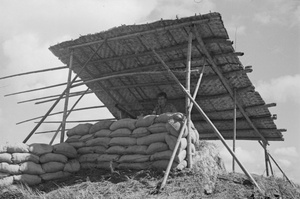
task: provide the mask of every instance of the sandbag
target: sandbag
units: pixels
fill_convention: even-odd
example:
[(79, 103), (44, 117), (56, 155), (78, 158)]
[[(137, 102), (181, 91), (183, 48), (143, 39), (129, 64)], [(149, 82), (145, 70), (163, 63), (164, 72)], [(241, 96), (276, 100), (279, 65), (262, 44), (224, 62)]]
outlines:
[(120, 155), (114, 154), (104, 154), (100, 155), (97, 159), (98, 162), (107, 162), (114, 161), (114, 162), (118, 161), (118, 160), (120, 157)]
[(9, 153), (0, 153), (0, 162), (13, 163), (12, 160), (12, 155)]
[(4, 173), (0, 172), (0, 179), (10, 176), (12, 174), (6, 173)]
[(156, 142), (151, 144), (150, 144), (148, 148), (147, 149), (146, 153), (149, 154), (153, 154), (157, 152), (169, 150), (169, 146), (164, 142)]
[(140, 170), (144, 170), (149, 169), (149, 168), (151, 164), (150, 162), (136, 162), (134, 163), (120, 163), (117, 168), (120, 169), (125, 169)]
[[(169, 147), (169, 149), (173, 151), (175, 147), (177, 140), (177, 138), (172, 135), (168, 134), (165, 136), (165, 140)], [(187, 139), (185, 138), (181, 138), (180, 141), (178, 149), (180, 151), (186, 149), (187, 145)]]
[(77, 149), (78, 148), (84, 147), (85, 145), (85, 143), (83, 142), (69, 142), (70, 145)]
[(8, 176), (10, 177), (6, 177), (2, 179), (0, 179), (0, 188), (3, 187), (7, 186), (12, 185), (14, 180), (13, 176)]
[[(173, 119), (170, 119), (166, 124), (166, 128), (169, 133), (176, 137), (178, 137), (182, 126), (183, 126), (183, 122), (181, 121), (177, 121)], [(185, 130), (182, 136), (183, 137), (187, 137), (187, 130)]]
[(98, 131), (94, 134), (94, 137), (109, 137), (111, 132), (113, 132), (109, 129), (102, 129)]
[(77, 152), (75, 148), (71, 145), (67, 143), (61, 143), (53, 145), (53, 153), (60, 154), (62, 154), (69, 158), (76, 158), (77, 154)]
[(83, 147), (78, 149), (77, 152), (79, 154), (90, 154), (94, 153), (95, 149), (94, 150), (94, 146), (90, 146), (92, 147)]
[(106, 137), (99, 137), (91, 140), (89, 140), (86, 142), (86, 146), (103, 146), (107, 148), (109, 143), (111, 139), (112, 138)]
[(59, 172), (50, 173), (46, 173), (39, 176), (45, 181), (56, 179), (63, 178), (67, 177), (71, 175), (69, 172), (57, 171)]
[(141, 127), (147, 127), (153, 124), (155, 119), (158, 116), (156, 115), (147, 115), (143, 117), (142, 117), (137, 120), (136, 125), (135, 123), (136, 128)]
[(24, 174), (20, 174), (22, 175), (15, 175), (13, 176), (14, 182), (19, 183), (24, 183), (30, 186), (40, 184), (42, 180), (38, 175)]
[(106, 151), (106, 147), (102, 146), (93, 146), (94, 152), (94, 153), (101, 154), (105, 153)]
[(38, 164), (39, 162), (39, 158), (40, 160), (39, 156), (29, 153), (13, 153), (12, 156), (12, 162), (15, 164), (17, 164), (28, 161), (31, 161)]
[(117, 154), (121, 155), (126, 153), (126, 147), (122, 146), (113, 146), (109, 147), (106, 151), (106, 153), (111, 154)]
[(34, 144), (30, 144), (29, 147), (29, 152), (39, 156), (47, 153), (51, 153), (53, 151), (53, 147), (50, 145), (42, 143), (32, 143)]
[(79, 157), (78, 160), (80, 163), (85, 162), (97, 162), (97, 160), (101, 155), (102, 154), (98, 154), (94, 153), (96, 154), (84, 154)]
[(45, 154), (41, 156), (40, 157), (40, 161), (41, 163), (54, 162), (58, 162), (65, 163), (69, 160), (68, 159), (65, 155), (52, 153), (48, 153), (46, 154)]
[(46, 173), (51, 173), (61, 171), (64, 169), (65, 164), (61, 162), (49, 162), (45, 163), (41, 165), (43, 169)]
[(164, 113), (157, 116), (154, 121), (156, 123), (165, 123), (169, 121), (167, 120), (174, 119), (178, 121), (182, 121), (184, 119), (184, 115), (182, 113), (176, 112), (178, 113)]
[(92, 134), (86, 134), (88, 135), (83, 135), (80, 139), (79, 137), (79, 141), (84, 142), (88, 141), (89, 140), (93, 139), (94, 135)]
[(42, 168), (40, 164), (37, 164), (33, 162), (29, 161), (28, 162), (24, 162), (20, 164), (20, 168), (19, 169), (22, 174), (28, 174), (39, 175), (45, 173), (45, 172)]
[(80, 164), (78, 160), (74, 159), (70, 160), (65, 164), (63, 171), (71, 173), (74, 173), (80, 170)]
[(93, 162), (81, 162), (80, 165), (81, 169), (92, 169), (97, 167), (97, 163)]
[(125, 151), (126, 154), (147, 154), (147, 150), (148, 146), (146, 145), (131, 145), (133, 146), (128, 146)]
[(126, 128), (120, 128), (115, 130), (110, 133), (110, 137), (130, 137), (132, 131), (130, 129)]
[(156, 142), (164, 142), (165, 140), (165, 135), (166, 137), (167, 133), (158, 133), (156, 134), (151, 134), (147, 136), (139, 138), (137, 138), (137, 145), (149, 145)]
[(17, 164), (9, 164), (5, 162), (1, 162), (3, 163), (0, 163), (0, 172), (3, 173), (12, 174), (12, 175), (16, 174), (20, 174), (20, 166)]
[(186, 160), (184, 160), (178, 164), (176, 168), (178, 170), (182, 170), (188, 166), (186, 165), (188, 165)]
[(131, 137), (136, 137), (134, 138), (143, 137), (151, 134), (146, 127), (141, 127), (134, 129), (131, 135)]
[(148, 162), (150, 158), (150, 155), (134, 154), (130, 155), (122, 155), (118, 161), (120, 163), (125, 163), (140, 162)]
[(9, 144), (5, 147), (7, 147), (6, 149), (8, 153), (28, 153), (29, 151), (29, 146), (27, 144), (21, 143), (16, 143), (14, 144)]
[(134, 130), (136, 128), (135, 125), (135, 124), (137, 120), (135, 119), (127, 118), (122, 119), (118, 120), (111, 124), (110, 129), (111, 130), (113, 131), (120, 128), (127, 128), (131, 130)]
[(118, 167), (118, 163), (111, 161), (107, 162), (98, 162), (96, 166), (96, 168), (110, 170), (110, 169), (114, 169)]
[(104, 121), (100, 121), (96, 123), (90, 128), (89, 132), (90, 134), (94, 134), (94, 133), (99, 131), (103, 129), (109, 129), (111, 125), (111, 124), (115, 122), (115, 120), (102, 120)]
[(127, 146), (136, 145), (137, 143), (137, 138), (125, 137), (115, 137), (111, 139), (109, 143), (110, 146), (116, 146), (118, 145), (123, 146)]
[[(163, 160), (170, 160), (171, 157), (173, 153), (173, 151), (169, 150), (165, 151), (163, 151), (155, 153), (156, 154), (151, 155), (150, 160), (150, 161)], [(175, 153), (174, 161), (178, 163), (182, 162), (186, 157), (187, 152), (185, 151), (187, 150), (182, 150), (182, 151), (176, 154)]]
[(88, 134), (90, 129), (93, 125), (89, 123), (84, 123), (86, 124), (79, 124), (71, 129), (67, 131), (67, 136), (69, 136), (69, 137), (73, 135), (80, 135), (82, 136)]
[(151, 133), (160, 133), (167, 132), (166, 123), (155, 123), (153, 124), (147, 128)]
[(66, 141), (64, 141), (70, 143), (73, 142), (79, 142), (79, 139), (83, 136), (79, 135), (73, 135), (69, 137), (68, 137)]
[[(158, 160), (153, 162), (152, 161), (151, 167), (157, 169), (161, 170), (165, 170), (167, 168), (169, 161), (170, 160)], [(171, 165), (171, 169), (175, 169), (179, 164), (177, 162), (173, 162), (172, 167)]]

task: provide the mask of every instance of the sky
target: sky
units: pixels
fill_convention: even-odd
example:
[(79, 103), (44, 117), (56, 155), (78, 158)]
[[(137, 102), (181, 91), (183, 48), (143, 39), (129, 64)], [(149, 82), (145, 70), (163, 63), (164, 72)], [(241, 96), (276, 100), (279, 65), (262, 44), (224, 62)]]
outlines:
[[(195, 14), (205, 14), (211, 12), (219, 12), (236, 51), (245, 53), (240, 59), (244, 66), (252, 65), (253, 72), (248, 75), (251, 81), (266, 103), (277, 103), (276, 107), (269, 108), (272, 114), (277, 114), (276, 124), (278, 129), (288, 129), (283, 133), (285, 141), (271, 141), (268, 147), (269, 152), (275, 159), (290, 180), (300, 184), (300, 79), (300, 0), (161, 0), (142, 1), (138, 0), (25, 0), (0, 0), (0, 77), (24, 72), (56, 67), (64, 65), (47, 49), (51, 46), (64, 41), (77, 38), (82, 35), (100, 32), (124, 24), (128, 25), (139, 24), (156, 21), (162, 19), (172, 19), (191, 16)], [(66, 82), (68, 70), (60, 70), (45, 73), (41, 73), (0, 80), (0, 145), (9, 142), (22, 142), (37, 123), (31, 122), (15, 125), (20, 121), (44, 115), (48, 110), (53, 102), (36, 105), (35, 101), (28, 103), (19, 103), (26, 100), (50, 95), (61, 94), (64, 87), (33, 92), (5, 97), (4, 95), (20, 91)], [(241, 162), (250, 173), (265, 175), (264, 152), (257, 141), (236, 141), (236, 153)], [(98, 119), (112, 117), (106, 109), (96, 109), (91, 111), (75, 112), (70, 115), (69, 120), (82, 119)], [(220, 141), (215, 141), (228, 171), (231, 171), (232, 158)], [(34, 134), (27, 143), (48, 143), (54, 134)], [(79, 107), (102, 105), (93, 95), (86, 95), (78, 105)], [(58, 124), (42, 124), (38, 132), (56, 129)], [(283, 176), (273, 163), (274, 172), (277, 177)], [(54, 108), (54, 112), (63, 111), (63, 103)], [(61, 120), (62, 115), (50, 116), (53, 121)], [(69, 124), (66, 128), (71, 128), (73, 124)], [(231, 146), (233, 141), (226, 141)], [(237, 172), (241, 172), (237, 165), (236, 167)], [(71, 97), (70, 104), (75, 102)], [(77, 90), (86, 90), (82, 87)]]

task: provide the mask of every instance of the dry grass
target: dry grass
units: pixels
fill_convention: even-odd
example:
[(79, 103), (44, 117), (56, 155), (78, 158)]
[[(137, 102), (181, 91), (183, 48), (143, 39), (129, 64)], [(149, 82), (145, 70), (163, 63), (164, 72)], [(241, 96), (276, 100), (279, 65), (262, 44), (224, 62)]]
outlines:
[(227, 174), (219, 175), (215, 183), (214, 189), (208, 195), (207, 188), (207, 183), (202, 175), (194, 169), (181, 172), (172, 172), (168, 180), (164, 190), (158, 191), (157, 186), (158, 188), (163, 177), (163, 173), (151, 170), (143, 171), (121, 171), (114, 173), (110, 173), (107, 171), (93, 169), (91, 170), (81, 171), (71, 177), (44, 183), (34, 187), (30, 187), (22, 185), (12, 186), (8, 188), (0, 188), (0, 198), (7, 199), (12, 198), (45, 199), (78, 199), (101, 198), (120, 198), (124, 199), (147, 198), (206, 198), (215, 199), (231, 198), (300, 198), (300, 190), (298, 185), (295, 189), (287, 182), (281, 179), (271, 177), (267, 178), (259, 176), (254, 176), (264, 193), (260, 194), (254, 185), (242, 174)]

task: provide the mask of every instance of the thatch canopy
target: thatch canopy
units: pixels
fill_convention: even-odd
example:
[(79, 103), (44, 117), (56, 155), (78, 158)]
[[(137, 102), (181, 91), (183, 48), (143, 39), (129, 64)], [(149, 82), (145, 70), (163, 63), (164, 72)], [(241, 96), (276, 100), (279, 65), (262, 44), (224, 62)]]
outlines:
[[(225, 139), (232, 139), (233, 133), (233, 111), (234, 107), (233, 92), (235, 88), (239, 106), (237, 110), (237, 139), (246, 140), (260, 140), (262, 135), (266, 140), (283, 140), (282, 134), (284, 130), (277, 129), (272, 116), (268, 109), (275, 104), (266, 104), (249, 79), (247, 75), (252, 69), (243, 66), (238, 57), (244, 53), (235, 52), (219, 13), (207, 14), (172, 20), (161, 20), (151, 23), (136, 25), (124, 25), (99, 33), (82, 36), (75, 40), (66, 41), (50, 47), (51, 51), (65, 64), (69, 64), (71, 50), (74, 54), (72, 69), (95, 94), (114, 116), (118, 117), (119, 106), (135, 116), (150, 113), (156, 104), (156, 94), (162, 91), (166, 92), (170, 102), (174, 104), (178, 111), (185, 113), (185, 95), (169, 73), (165, 70), (160, 61), (153, 52), (153, 48), (174, 73), (179, 80), (185, 85), (186, 77), (185, 71), (187, 63), (188, 38), (189, 32), (193, 31), (192, 48), (192, 70), (201, 70), (205, 64), (205, 71), (196, 100), (200, 106), (219, 130)], [(192, 120), (200, 134), (200, 139), (218, 139), (210, 127), (196, 109), (192, 109)], [(193, 93), (200, 73), (193, 71), (191, 75), (191, 93)], [(251, 121), (259, 133), (252, 128)], [(250, 119), (250, 123), (245, 117), (245, 115)]]

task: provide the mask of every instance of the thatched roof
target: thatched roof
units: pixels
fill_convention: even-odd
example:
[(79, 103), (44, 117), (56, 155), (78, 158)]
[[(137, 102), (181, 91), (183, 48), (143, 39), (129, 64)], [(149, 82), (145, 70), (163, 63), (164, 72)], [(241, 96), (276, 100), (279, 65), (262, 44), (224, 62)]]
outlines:
[[(201, 15), (172, 20), (160, 20), (156, 22), (138, 25), (124, 25), (99, 33), (82, 36), (75, 40), (66, 41), (50, 47), (51, 51), (65, 64), (69, 64), (71, 50), (74, 50), (73, 69), (115, 117), (119, 117), (117, 104), (136, 116), (142, 112), (147, 114), (152, 111), (156, 103), (156, 94), (162, 91), (166, 92), (170, 102), (174, 104), (179, 112), (185, 112), (185, 95), (170, 75), (166, 72), (158, 58), (154, 55), (152, 48), (156, 51), (184, 86), (187, 75), (183, 72), (186, 68), (189, 30), (194, 31), (192, 43), (192, 70), (201, 69), (205, 65), (205, 71), (196, 100), (201, 107), (226, 139), (232, 139), (233, 133), (233, 114), (234, 104), (232, 90), (236, 89), (238, 103), (243, 110), (237, 109), (237, 139), (248, 140), (260, 140), (262, 135), (266, 140), (283, 140), (281, 132), (286, 130), (278, 130), (268, 109), (272, 104), (266, 104), (249, 79), (247, 74), (251, 69), (243, 66), (238, 57), (244, 53), (235, 52), (219, 13), (212, 13)], [(202, 139), (217, 139), (211, 128), (197, 111), (193, 108), (192, 115), (192, 120), (199, 132)], [(193, 72), (191, 76), (191, 92), (193, 92), (200, 73)], [(261, 135), (258, 134), (244, 117), (245, 113)], [(80, 72), (82, 68), (89, 59), (87, 66)], [(98, 78), (102, 78), (97, 81), (87, 82)]]

